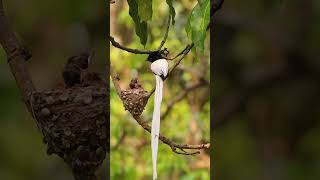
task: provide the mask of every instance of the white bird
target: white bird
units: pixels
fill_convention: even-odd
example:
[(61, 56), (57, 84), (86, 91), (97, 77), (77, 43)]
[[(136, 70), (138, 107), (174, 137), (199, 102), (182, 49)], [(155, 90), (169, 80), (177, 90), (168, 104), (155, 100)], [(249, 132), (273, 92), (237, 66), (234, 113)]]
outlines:
[(167, 77), (168, 73), (168, 64), (167, 60), (162, 57), (160, 52), (155, 52), (150, 54), (147, 60), (147, 61), (151, 62), (151, 71), (155, 74), (156, 84), (155, 93), (154, 104), (154, 108), (152, 120), (151, 133), (151, 148), (152, 152), (153, 174), (153, 180), (157, 179), (157, 163), (158, 145), (160, 129), (160, 117), (161, 103), (163, 95), (163, 82), (166, 77)]

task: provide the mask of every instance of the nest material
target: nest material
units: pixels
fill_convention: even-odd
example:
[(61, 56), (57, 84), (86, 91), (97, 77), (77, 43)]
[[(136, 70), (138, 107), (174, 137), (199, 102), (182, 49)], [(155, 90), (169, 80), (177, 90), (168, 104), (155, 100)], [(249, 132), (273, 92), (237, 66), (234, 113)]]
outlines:
[(40, 92), (33, 94), (33, 100), (32, 105), (39, 127), (42, 132), (44, 137), (44, 141), (47, 145), (47, 154), (56, 154), (59, 156), (72, 168), (73, 174), (76, 180), (91, 180), (96, 179), (94, 173), (98, 166), (100, 166), (105, 158), (106, 154), (109, 150), (109, 89), (104, 85), (98, 84), (85, 87), (75, 87), (67, 89), (54, 90), (50, 91)]
[(143, 89), (143, 87), (138, 83), (137, 79), (133, 79), (130, 84), (130, 89), (124, 90), (121, 91), (121, 98), (123, 101), (123, 103), (126, 111), (127, 109), (134, 117), (138, 117), (142, 114), (150, 96), (150, 93), (149, 93)]

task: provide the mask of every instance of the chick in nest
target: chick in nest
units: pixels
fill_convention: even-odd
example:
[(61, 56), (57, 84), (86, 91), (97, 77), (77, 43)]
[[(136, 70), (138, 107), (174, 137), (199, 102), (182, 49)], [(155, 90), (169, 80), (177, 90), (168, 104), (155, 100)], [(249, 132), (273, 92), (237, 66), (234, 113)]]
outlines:
[(90, 61), (92, 57), (93, 56), (88, 53), (82, 53), (82, 54), (75, 56), (70, 57), (67, 62), (63, 70), (62, 74), (66, 88), (69, 88), (81, 83), (81, 76), (82, 72), (88, 68)]

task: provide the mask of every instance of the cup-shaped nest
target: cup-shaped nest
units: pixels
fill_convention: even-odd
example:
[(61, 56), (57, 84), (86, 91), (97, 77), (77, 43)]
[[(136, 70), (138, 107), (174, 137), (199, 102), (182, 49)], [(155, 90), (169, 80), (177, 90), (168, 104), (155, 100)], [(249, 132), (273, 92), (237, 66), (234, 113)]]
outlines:
[(143, 88), (138, 82), (137, 80), (132, 80), (132, 82), (130, 84), (130, 89), (122, 90), (121, 93), (121, 98), (123, 101), (123, 103), (126, 111), (127, 109), (134, 117), (138, 117), (142, 114), (150, 96), (150, 94), (146, 91)]
[(91, 85), (93, 86), (82, 87), (78, 87), (34, 93), (31, 100), (32, 108), (35, 117), (38, 123), (38, 127), (42, 132), (44, 137), (44, 141), (47, 145), (47, 154), (56, 154), (62, 158), (65, 162), (71, 166), (75, 180), (89, 180), (96, 179), (94, 173), (98, 166), (100, 166), (105, 158), (107, 150), (109, 152), (109, 90), (106, 86), (98, 85)]

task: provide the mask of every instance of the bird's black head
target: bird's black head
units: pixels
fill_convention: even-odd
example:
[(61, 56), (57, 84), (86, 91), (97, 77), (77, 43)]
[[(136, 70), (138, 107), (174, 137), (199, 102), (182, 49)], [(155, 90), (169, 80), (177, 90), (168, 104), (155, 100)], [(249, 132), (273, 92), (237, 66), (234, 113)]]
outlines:
[(150, 62), (151, 62), (151, 63), (159, 59), (164, 59), (164, 58), (161, 53), (160, 51), (157, 51), (150, 53), (147, 59), (145, 60)]
[(86, 69), (88, 68), (90, 55), (87, 53), (82, 53), (82, 54), (75, 56), (70, 57), (68, 60), (68, 64), (73, 64), (81, 68), (82, 69)]

